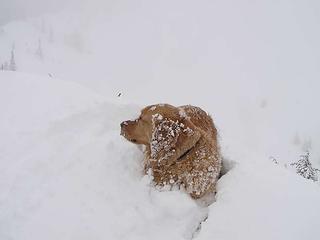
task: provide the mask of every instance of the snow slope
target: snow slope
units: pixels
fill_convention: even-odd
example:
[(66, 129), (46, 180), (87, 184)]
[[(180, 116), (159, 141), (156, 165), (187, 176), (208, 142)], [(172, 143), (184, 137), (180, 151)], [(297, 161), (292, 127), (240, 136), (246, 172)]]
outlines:
[[(72, 4), (70, 8), (58, 13), (10, 23), (0, 27), (0, 64), (10, 60), (10, 52), (14, 44), (15, 55), (18, 71), (48, 75), (83, 85), (114, 102), (138, 104), (142, 106), (160, 102), (168, 102), (175, 105), (191, 104), (202, 107), (212, 114), (217, 125), (224, 145), (229, 149), (228, 154), (232, 158), (242, 157), (246, 159), (256, 158), (267, 161), (272, 156), (285, 163), (294, 161), (306, 150), (310, 150), (312, 163), (320, 167), (320, 130), (318, 126), (320, 115), (314, 106), (320, 101), (318, 93), (320, 73), (319, 68), (320, 52), (318, 46), (320, 35), (317, 30), (320, 24), (319, 2), (312, 0), (305, 2), (279, 1), (262, 1), (258, 2), (229, 0), (223, 1), (214, 1), (202, 0), (197, 3), (189, 0), (158, 1), (148, 0), (131, 1), (127, 0), (108, 1), (94, 0), (85, 0), (80, 4)], [(41, 41), (42, 57), (36, 54)], [(123, 93), (120, 98), (116, 97), (119, 92)]]
[[(260, 164), (253, 161), (239, 162), (229, 166), (230, 171), (219, 180), (217, 201), (208, 208), (199, 206), (184, 193), (175, 191), (169, 192), (159, 192), (150, 185), (150, 178), (141, 176), (141, 165), (142, 153), (137, 147), (121, 138), (119, 134), (119, 124), (121, 120), (136, 117), (139, 107), (107, 103), (105, 99), (78, 85), (51, 78), (11, 72), (0, 72), (1, 119), (0, 130), (1, 134), (0, 185), (0, 239), (7, 239), (52, 239), (190, 239), (195, 236), (199, 239), (299, 239), (306, 237), (310, 239), (319, 239), (320, 231), (317, 225), (320, 209), (318, 203), (320, 199), (319, 186), (277, 165), (270, 163)], [(197, 236), (196, 230), (200, 223), (208, 216)]]
[(137, 114), (137, 108), (130, 106), (119, 106), (107, 103), (100, 97), (78, 85), (62, 82), (57, 79), (43, 78), (30, 75), (7, 72), (1, 72), (1, 127), (1, 157), (0, 234), (0, 239), (23, 239), (27, 236), (31, 239), (159, 239), (167, 238), (178, 239), (190, 236), (200, 220), (206, 216), (207, 210), (201, 209), (186, 195), (176, 192), (161, 193), (150, 187), (148, 179), (142, 178), (140, 164), (142, 154), (137, 148), (126, 142), (119, 136), (119, 122)]

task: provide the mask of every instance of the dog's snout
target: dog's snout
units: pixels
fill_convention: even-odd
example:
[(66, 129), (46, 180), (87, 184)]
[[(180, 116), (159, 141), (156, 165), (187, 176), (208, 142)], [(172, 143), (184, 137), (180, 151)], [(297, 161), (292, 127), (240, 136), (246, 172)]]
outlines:
[(120, 125), (122, 129), (123, 127), (128, 125), (128, 123), (129, 122), (125, 121), (120, 124)]
[(125, 121), (124, 121), (120, 124), (121, 130), (121, 135), (126, 136), (126, 133), (128, 129), (130, 124), (133, 122), (129, 120)]
[(137, 121), (128, 120), (126, 121), (125, 121), (120, 124), (122, 128), (133, 124)]
[(124, 136), (125, 134), (125, 130), (124, 129), (127, 124), (127, 122), (125, 121), (120, 124), (121, 130), (120, 135)]

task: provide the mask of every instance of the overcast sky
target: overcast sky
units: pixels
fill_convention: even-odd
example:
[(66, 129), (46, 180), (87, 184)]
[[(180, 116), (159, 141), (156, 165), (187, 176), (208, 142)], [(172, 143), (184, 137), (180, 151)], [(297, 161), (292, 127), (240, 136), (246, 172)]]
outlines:
[(109, 8), (111, 3), (111, 5), (120, 1), (125, 2), (131, 2), (131, 0), (0, 0), (0, 25), (2, 25), (13, 20), (19, 19), (23, 19), (29, 17), (40, 15), (46, 13), (54, 12), (65, 8), (66, 7), (73, 9), (79, 7), (83, 9), (87, 9), (88, 8), (96, 10), (94, 11), (100, 10), (103, 8)]
[(10, 21), (17, 19), (21, 19), (39, 14), (46, 12), (55, 11), (60, 9), (67, 4), (72, 2), (74, 0), (0, 0), (0, 26)]

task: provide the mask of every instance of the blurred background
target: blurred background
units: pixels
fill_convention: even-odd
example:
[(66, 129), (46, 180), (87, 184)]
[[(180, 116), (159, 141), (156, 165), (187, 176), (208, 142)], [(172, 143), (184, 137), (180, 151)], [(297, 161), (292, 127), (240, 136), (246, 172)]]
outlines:
[(119, 104), (134, 104), (142, 106), (160, 102), (166, 102), (176, 105), (189, 104), (201, 106), (212, 115), (220, 131), (221, 141), (225, 152), (232, 157), (235, 152), (241, 152), (243, 156), (260, 157), (268, 160), (271, 156), (285, 162), (298, 158), (300, 154), (307, 150), (311, 152), (311, 160), (320, 164), (320, 145), (320, 115), (318, 110), (320, 82), (320, 35), (319, 31), (320, 15), (320, 2), (315, 0), (299, 1), (282, 0), (278, 1), (244, 1), (228, 0), (222, 1), (202, 0), (198, 1), (184, 0), (149, 1), (145, 0), (129, 1), (130, 0), (106, 1), (98, 0), (66, 1), (16, 0), (2, 1), (0, 8), (0, 65), (9, 65), (13, 53), (17, 71), (48, 76), (78, 83)]

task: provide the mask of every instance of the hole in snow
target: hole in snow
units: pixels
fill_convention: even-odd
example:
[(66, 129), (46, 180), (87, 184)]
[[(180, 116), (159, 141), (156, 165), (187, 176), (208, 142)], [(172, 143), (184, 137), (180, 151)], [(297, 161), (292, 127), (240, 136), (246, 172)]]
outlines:
[(228, 173), (236, 164), (236, 162), (226, 157), (222, 157), (222, 166), (219, 178), (220, 178), (224, 175)]

